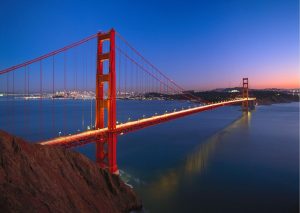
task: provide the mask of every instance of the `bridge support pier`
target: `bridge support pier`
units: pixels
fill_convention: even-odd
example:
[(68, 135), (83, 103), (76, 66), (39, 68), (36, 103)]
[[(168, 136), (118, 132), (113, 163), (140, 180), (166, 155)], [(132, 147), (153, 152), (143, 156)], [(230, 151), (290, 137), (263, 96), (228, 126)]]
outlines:
[(254, 110), (255, 108), (256, 102), (252, 100), (250, 102), (249, 100), (249, 105), (248, 106), (249, 110)]
[[(117, 136), (114, 132), (116, 128), (116, 82), (115, 59), (115, 33), (114, 28), (107, 33), (98, 33), (97, 60), (96, 87), (96, 113), (95, 128), (100, 129), (105, 127), (105, 113), (107, 108), (107, 121), (108, 133), (106, 137), (101, 139), (96, 142), (96, 160), (100, 167), (103, 168), (108, 169), (111, 173), (115, 174), (119, 173), (117, 165), (116, 147), (117, 143)], [(103, 41), (109, 41), (110, 48), (108, 53), (103, 53)], [(109, 61), (108, 67), (108, 71), (104, 74), (103, 63), (105, 61)], [(105, 99), (104, 85), (106, 82), (108, 84), (107, 88), (107, 98)]]
[(117, 142), (117, 135), (115, 133), (111, 132), (109, 133), (108, 134), (108, 159), (109, 171), (114, 174), (119, 175), (119, 171), (117, 165), (117, 154), (116, 150)]
[(106, 148), (105, 146), (107, 145), (107, 141), (102, 138), (100, 140), (96, 142), (96, 161), (98, 165), (102, 168), (106, 168), (107, 167), (107, 163), (105, 163), (106, 154), (105, 152)]

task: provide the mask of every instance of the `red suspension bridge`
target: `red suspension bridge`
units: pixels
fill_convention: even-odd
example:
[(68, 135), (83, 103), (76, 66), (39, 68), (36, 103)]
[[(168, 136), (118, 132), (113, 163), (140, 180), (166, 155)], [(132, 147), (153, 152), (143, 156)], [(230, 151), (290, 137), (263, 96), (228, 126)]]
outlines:
[[(249, 97), (248, 86), (248, 78), (243, 78), (241, 95), (226, 101), (211, 103), (201, 99), (193, 93), (187, 92), (146, 59), (119, 34), (112, 29), (108, 32), (101, 32), (67, 46), (34, 59), (0, 71), (0, 100), (4, 100), (7, 106), (3, 115), (7, 113), (6, 120), (0, 119), (0, 128), (6, 129), (15, 134), (22, 129), (34, 135), (40, 135), (37, 140), (41, 145), (56, 145), (68, 147), (73, 147), (93, 142), (96, 143), (96, 160), (100, 167), (109, 169), (110, 173), (118, 173), (116, 148), (118, 135), (127, 133), (189, 115), (229, 105), (241, 104), (243, 111), (254, 105), (255, 98)], [(174, 99), (193, 102), (196, 106), (169, 111), (140, 118), (119, 122), (117, 116), (117, 100), (158, 100), (162, 102)], [(29, 129), (31, 120), (32, 100), (36, 106), (34, 113), (38, 114), (38, 128)], [(75, 101), (75, 105), (81, 113), (72, 114), (67, 100)], [(72, 123), (78, 123), (82, 128), (75, 131), (67, 131), (72, 117)], [(54, 134), (44, 134), (51, 129)], [(90, 111), (86, 107), (90, 99)], [(46, 119), (50, 116), (52, 120)]]

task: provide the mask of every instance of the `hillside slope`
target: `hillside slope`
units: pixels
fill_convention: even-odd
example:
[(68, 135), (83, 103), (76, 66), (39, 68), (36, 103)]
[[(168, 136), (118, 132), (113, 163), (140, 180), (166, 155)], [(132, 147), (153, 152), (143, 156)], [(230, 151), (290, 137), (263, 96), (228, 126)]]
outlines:
[(97, 167), (97, 165), (81, 154), (59, 147), (48, 147), (35, 144), (30, 144), (19, 138), (14, 137), (0, 130), (0, 208), (1, 212), (101, 212), (105, 213), (124, 212), (128, 212), (133, 209), (137, 209), (141, 207), (141, 202), (136, 196), (134, 192), (117, 177)]

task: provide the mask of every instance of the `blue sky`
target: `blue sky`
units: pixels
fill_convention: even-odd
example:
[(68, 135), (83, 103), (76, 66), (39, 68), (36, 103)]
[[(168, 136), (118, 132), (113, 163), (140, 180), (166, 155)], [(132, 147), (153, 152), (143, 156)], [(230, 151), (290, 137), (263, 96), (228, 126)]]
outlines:
[(56, 49), (102, 30), (106, 31), (113, 27), (141, 52), (147, 58), (185, 88), (204, 89), (209, 89), (217, 87), (238, 86), (242, 77), (249, 77), (253, 88), (279, 87), (284, 88), (299, 87), (298, 60), (299, 17), (298, 0), (219, 0), (179, 1), (107, 1), (75, 0), (71, 1), (57, 0), (51, 1), (11, 0), (9, 1), (2, 1), (0, 9), (0, 70)]

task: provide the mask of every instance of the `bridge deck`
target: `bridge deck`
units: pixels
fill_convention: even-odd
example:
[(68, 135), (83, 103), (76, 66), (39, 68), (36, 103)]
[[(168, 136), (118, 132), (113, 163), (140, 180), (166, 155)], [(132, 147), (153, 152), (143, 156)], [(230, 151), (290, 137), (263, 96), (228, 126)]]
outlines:
[[(222, 102), (191, 108), (178, 111), (172, 112), (166, 114), (154, 116), (151, 117), (116, 125), (116, 129), (112, 131), (117, 134), (122, 134), (134, 131), (143, 128), (165, 122), (171, 120), (189, 115), (200, 112), (205, 111), (224, 106), (231, 105), (243, 102), (248, 99), (237, 99), (229, 101)], [(72, 135), (55, 138), (45, 141), (39, 143), (42, 145), (57, 145), (74, 146), (89, 143), (106, 137), (108, 132), (108, 128), (102, 128), (104, 129), (90, 130), (85, 132), (79, 133)], [(249, 98), (248, 101), (255, 101), (255, 98)]]

